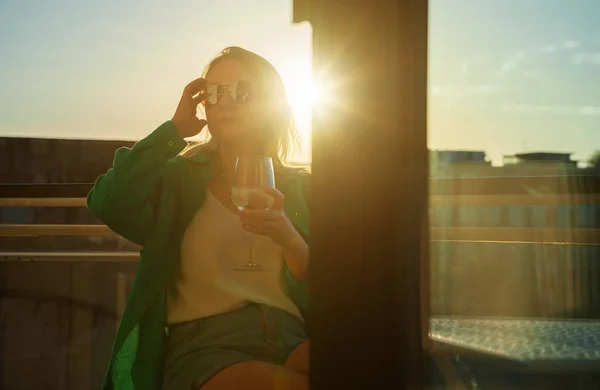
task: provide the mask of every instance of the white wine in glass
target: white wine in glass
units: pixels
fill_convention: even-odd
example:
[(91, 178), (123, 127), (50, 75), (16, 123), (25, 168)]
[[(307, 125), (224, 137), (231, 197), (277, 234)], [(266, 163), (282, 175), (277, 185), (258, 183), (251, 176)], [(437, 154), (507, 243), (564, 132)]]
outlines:
[[(264, 192), (264, 188), (275, 188), (275, 184), (273, 163), (271, 157), (251, 156), (242, 156), (237, 158), (231, 193), (231, 199), (233, 203), (239, 210), (254, 209), (267, 209), (272, 206), (274, 201), (273, 197)], [(240, 268), (233, 268), (237, 271), (270, 271), (257, 262), (254, 255), (254, 236), (253, 236), (248, 260), (244, 266)]]

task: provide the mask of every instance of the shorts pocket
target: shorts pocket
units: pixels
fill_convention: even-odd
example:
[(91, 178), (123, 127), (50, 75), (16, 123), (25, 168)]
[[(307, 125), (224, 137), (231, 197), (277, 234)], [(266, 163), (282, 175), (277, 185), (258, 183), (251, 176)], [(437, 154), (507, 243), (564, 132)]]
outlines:
[(169, 365), (172, 360), (185, 353), (185, 350), (188, 348), (191, 341), (201, 336), (208, 324), (210, 318), (202, 318), (197, 320), (173, 325), (169, 327), (169, 334), (166, 340), (166, 365)]

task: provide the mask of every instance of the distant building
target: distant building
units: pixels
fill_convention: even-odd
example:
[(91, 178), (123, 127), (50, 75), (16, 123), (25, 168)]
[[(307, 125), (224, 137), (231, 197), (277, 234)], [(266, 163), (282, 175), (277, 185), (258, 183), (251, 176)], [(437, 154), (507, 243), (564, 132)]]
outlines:
[(493, 169), (490, 161), (486, 160), (486, 154), (484, 151), (438, 150), (432, 150), (429, 152), (430, 172), (432, 178), (469, 177), (474, 177), (489, 176)]
[(430, 174), (432, 178), (452, 178), (485, 177), (560, 176), (585, 173), (578, 166), (578, 162), (571, 159), (571, 153), (538, 152), (525, 153), (503, 156), (503, 166), (492, 166), (491, 161), (488, 160), (484, 151), (455, 150), (431, 150), (429, 154)]
[(430, 150), (430, 156), (435, 162), (439, 164), (458, 163), (477, 163), (490, 164), (486, 159), (486, 153), (483, 151), (466, 151), (444, 150)]
[(504, 164), (520, 164), (543, 163), (557, 163), (571, 165), (576, 165), (577, 161), (572, 160), (571, 157), (572, 153), (565, 153), (543, 152), (532, 152), (528, 153), (523, 153), (512, 155), (504, 156)]
[(504, 164), (503, 170), (506, 175), (532, 176), (549, 175), (555, 175), (559, 176), (579, 173), (578, 162), (571, 159), (572, 153), (535, 152), (534, 152), (528, 153), (521, 153), (513, 155), (504, 156), (503, 160)]

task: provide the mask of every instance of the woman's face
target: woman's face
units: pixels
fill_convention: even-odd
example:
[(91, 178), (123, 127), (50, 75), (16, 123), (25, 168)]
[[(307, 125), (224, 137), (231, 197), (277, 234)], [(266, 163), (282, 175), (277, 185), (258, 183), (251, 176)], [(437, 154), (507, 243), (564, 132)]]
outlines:
[(208, 126), (212, 136), (223, 143), (246, 143), (255, 144), (260, 141), (264, 133), (265, 119), (264, 105), (259, 97), (260, 92), (253, 78), (239, 61), (232, 59), (227, 59), (219, 62), (211, 68), (206, 76), (207, 88), (212, 94), (214, 99), (216, 94), (216, 103), (213, 99), (213, 104), (207, 103), (205, 109)]

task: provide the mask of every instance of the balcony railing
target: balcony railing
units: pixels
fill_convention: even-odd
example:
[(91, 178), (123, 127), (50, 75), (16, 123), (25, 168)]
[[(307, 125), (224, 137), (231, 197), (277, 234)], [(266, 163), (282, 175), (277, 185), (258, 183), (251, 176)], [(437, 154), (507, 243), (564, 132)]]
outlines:
[[(559, 244), (585, 244), (594, 245), (600, 243), (600, 229), (539, 228), (467, 228), (463, 227), (451, 228), (442, 228), (430, 227), (430, 241), (477, 242)], [(47, 236), (120, 237), (106, 226), (102, 225), (73, 225), (51, 224), (5, 224), (0, 226), (0, 237), (36, 237)]]
[[(431, 179), (430, 203), (432, 212), (439, 208), (452, 208), (453, 226), (443, 226), (432, 216), (429, 231), (431, 246), (431, 302), (433, 315), (430, 332), (436, 364), (448, 379), (460, 364), (451, 356), (459, 355), (463, 361), (486, 361), (511, 372), (576, 376), (579, 383), (589, 383), (600, 369), (600, 256), (600, 176), (586, 177)], [(112, 341), (132, 283), (139, 256), (136, 245), (103, 247), (103, 239), (121, 243), (127, 242), (98, 221), (82, 223), (75, 218), (68, 223), (42, 223), (32, 220), (0, 224), (0, 289), (2, 296), (0, 307), (4, 366), (16, 368), (18, 373), (43, 370), (45, 383), (70, 381), (71, 388), (93, 388), (101, 382)], [(588, 207), (592, 214), (584, 229), (572, 220), (564, 227), (549, 226), (513, 227), (508, 219), (496, 226), (462, 226), (460, 209), (472, 207), (510, 209), (521, 207)], [(0, 185), (0, 209), (83, 209), (90, 184), (69, 185)], [(42, 246), (47, 240), (79, 239), (76, 249), (64, 244), (58, 250)], [(553, 338), (554, 354), (534, 354), (546, 342), (544, 336)], [(52, 360), (31, 360), (30, 354), (52, 356)], [(86, 239), (98, 239), (99, 244), (85, 246)], [(59, 337), (49, 347), (40, 341)], [(552, 321), (544, 317), (561, 317)], [(51, 335), (67, 332), (63, 337)], [(574, 341), (574, 333), (582, 336)], [(18, 239), (21, 246), (12, 246)]]
[[(431, 190), (430, 201), (432, 209), (439, 206), (449, 206), (458, 209), (468, 206), (491, 206), (500, 207), (523, 206), (593, 206), (600, 207), (600, 175), (595, 176), (570, 176), (505, 178), (501, 177), (485, 178), (433, 179), (430, 185)], [(455, 221), (455, 226), (446, 227), (432, 225), (430, 229), (430, 240), (435, 241), (528, 243), (561, 244), (584, 244), (593, 245), (600, 242), (600, 208), (590, 218), (595, 221), (592, 228), (538, 226), (532, 227), (497, 226), (456, 226), (461, 221)], [(0, 185), (1, 194), (0, 207), (44, 207), (77, 208), (85, 207), (85, 196), (91, 188), (91, 184), (75, 184), (59, 185), (30, 184), (26, 185)], [(77, 224), (19, 224), (0, 224), (0, 237), (31, 236), (82, 236), (117, 237), (108, 227), (101, 225)]]

